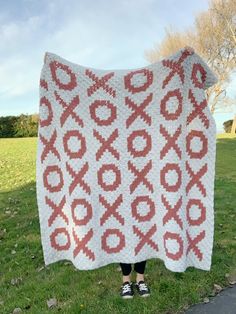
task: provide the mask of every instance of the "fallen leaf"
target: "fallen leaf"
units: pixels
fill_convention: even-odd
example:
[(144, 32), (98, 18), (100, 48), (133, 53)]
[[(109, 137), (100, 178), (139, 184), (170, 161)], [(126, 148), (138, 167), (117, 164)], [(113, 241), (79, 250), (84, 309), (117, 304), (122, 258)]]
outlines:
[(48, 308), (52, 308), (56, 306), (57, 305), (57, 301), (56, 298), (52, 298), (48, 300), (47, 301)]
[(216, 293), (220, 292), (222, 289), (222, 287), (220, 285), (216, 284), (214, 284), (214, 289)]
[(22, 313), (22, 312), (21, 308), (15, 308), (12, 313), (13, 314), (15, 314)]
[(38, 273), (39, 272), (43, 270), (44, 268), (44, 266), (37, 268)]
[(229, 276), (227, 277), (229, 284), (233, 285), (236, 284), (236, 274), (229, 274)]
[(205, 297), (203, 301), (205, 302), (203, 303), (209, 303), (209, 301), (210, 301), (208, 297)]
[(22, 282), (22, 278), (20, 277), (16, 278), (12, 278), (11, 281), (12, 286), (13, 285), (17, 285)]

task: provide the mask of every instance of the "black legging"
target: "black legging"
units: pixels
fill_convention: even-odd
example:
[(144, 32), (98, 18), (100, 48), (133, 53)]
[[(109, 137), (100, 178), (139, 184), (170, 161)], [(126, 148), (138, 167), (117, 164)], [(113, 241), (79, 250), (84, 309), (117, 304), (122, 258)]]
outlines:
[[(144, 274), (146, 264), (146, 260), (140, 262), (134, 263), (134, 269), (137, 273)], [(132, 270), (132, 268), (131, 264), (125, 263), (120, 263), (120, 265), (123, 275), (126, 276), (130, 274)]]

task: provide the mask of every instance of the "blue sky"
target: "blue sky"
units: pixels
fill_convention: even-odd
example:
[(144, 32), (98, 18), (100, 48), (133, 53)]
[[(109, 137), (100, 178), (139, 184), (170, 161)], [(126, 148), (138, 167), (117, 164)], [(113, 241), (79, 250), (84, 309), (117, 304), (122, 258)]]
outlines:
[[(73, 62), (96, 68), (111, 69), (138, 68), (150, 63), (145, 58), (144, 52), (152, 48), (163, 40), (165, 33), (165, 28), (170, 27), (179, 31), (193, 27), (195, 15), (208, 9), (208, 0), (189, 1), (185, 0), (97, 0), (51, 0), (0, 0), (0, 116), (37, 113), (39, 105), (39, 78), (45, 51), (56, 53)], [(222, 131), (222, 122), (233, 117), (233, 112), (227, 113), (214, 113), (218, 132)], [(236, 98), (236, 79), (229, 87), (228, 91), (231, 96)]]

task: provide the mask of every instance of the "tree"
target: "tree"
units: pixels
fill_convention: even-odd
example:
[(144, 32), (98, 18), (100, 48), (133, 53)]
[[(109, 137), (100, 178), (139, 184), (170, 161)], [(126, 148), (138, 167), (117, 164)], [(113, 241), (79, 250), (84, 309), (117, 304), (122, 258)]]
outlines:
[(18, 116), (10, 116), (0, 117), (0, 138), (7, 137), (37, 137), (38, 133), (39, 116), (36, 112), (36, 114), (28, 115), (22, 114)]
[(236, 73), (236, 4), (235, 0), (212, 0), (210, 3), (209, 10), (200, 14), (196, 19), (196, 32), (194, 36), (196, 44), (196, 48), (206, 60), (212, 69), (218, 76), (218, 83), (213, 86), (206, 91), (208, 100), (212, 94), (211, 103), (211, 112), (214, 113), (217, 103), (220, 108), (230, 106), (235, 102), (226, 95), (226, 88), (230, 80), (232, 72)]
[(0, 138), (5, 138), (14, 137), (15, 135), (15, 128), (14, 126), (17, 120), (17, 117), (15, 116), (6, 116), (4, 117), (0, 117)]
[(37, 136), (38, 124), (38, 116), (37, 114), (29, 115), (21, 114), (18, 118), (14, 126), (15, 128), (15, 137), (28, 137)]
[(206, 97), (211, 105), (211, 110), (212, 114), (215, 112), (216, 108), (224, 109), (235, 104), (236, 100), (230, 99), (225, 91), (230, 81), (232, 74), (236, 73), (236, 0), (213, 0), (209, 2), (209, 8), (207, 11), (199, 13), (195, 19), (195, 23), (192, 28), (181, 32), (172, 31), (171, 28), (165, 30), (167, 34), (161, 44), (155, 46), (153, 50), (145, 51), (145, 55), (150, 62), (154, 62), (154, 60), (163, 58), (186, 46), (192, 46), (196, 52), (205, 59), (210, 68), (214, 71), (218, 78), (218, 82), (210, 88), (206, 90)]

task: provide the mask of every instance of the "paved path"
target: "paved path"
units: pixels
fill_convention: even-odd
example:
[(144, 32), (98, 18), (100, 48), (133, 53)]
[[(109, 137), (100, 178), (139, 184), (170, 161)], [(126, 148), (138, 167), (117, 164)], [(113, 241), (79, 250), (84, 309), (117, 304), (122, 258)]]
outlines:
[(225, 288), (219, 293), (214, 297), (210, 297), (209, 299), (209, 303), (200, 303), (192, 306), (184, 313), (189, 314), (236, 314), (236, 285), (231, 286), (233, 287), (229, 287)]

